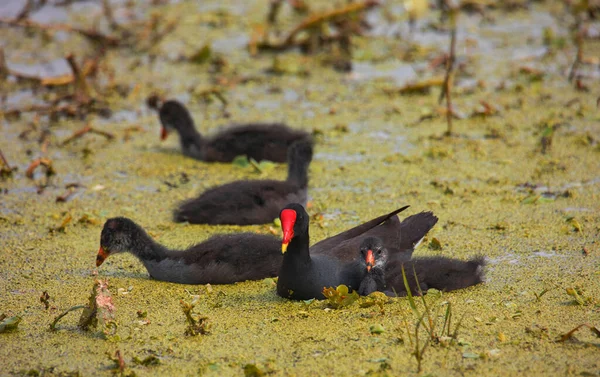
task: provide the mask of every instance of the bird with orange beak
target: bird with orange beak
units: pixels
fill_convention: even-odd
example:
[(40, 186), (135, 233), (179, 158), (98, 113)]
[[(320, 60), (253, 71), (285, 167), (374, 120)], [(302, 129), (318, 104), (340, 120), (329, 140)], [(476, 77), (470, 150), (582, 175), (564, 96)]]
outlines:
[(388, 253), (383, 245), (381, 240), (376, 237), (369, 237), (364, 239), (360, 247), (359, 265), (361, 265), (362, 269), (365, 274), (359, 286), (358, 293), (363, 296), (367, 295), (375, 291), (384, 291), (386, 286), (385, 279), (385, 269), (388, 257)]

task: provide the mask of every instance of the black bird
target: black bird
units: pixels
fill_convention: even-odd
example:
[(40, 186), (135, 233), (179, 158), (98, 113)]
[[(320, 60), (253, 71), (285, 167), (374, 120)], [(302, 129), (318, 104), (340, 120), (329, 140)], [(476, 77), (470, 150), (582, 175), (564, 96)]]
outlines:
[[(300, 204), (292, 203), (280, 211), (280, 218), (283, 232), (282, 249), (284, 255), (277, 286), (277, 292), (281, 297), (299, 300), (304, 300), (314, 298), (323, 299), (322, 290), (326, 287), (333, 287), (343, 284), (354, 290), (358, 289), (364, 273), (356, 259), (356, 251), (365, 237), (381, 234), (387, 236), (387, 242), (396, 247), (394, 258), (404, 260), (412, 254), (413, 240), (420, 240), (436, 222), (437, 218), (430, 213), (421, 213), (410, 217), (401, 223), (394, 215), (409, 207), (404, 207), (374, 219), (320, 242), (309, 248), (309, 216)], [(407, 234), (406, 230), (419, 230), (422, 234)], [(423, 224), (430, 224), (429, 228)], [(407, 221), (406, 226), (401, 226)]]
[(161, 140), (166, 139), (170, 130), (175, 130), (179, 133), (181, 147), (184, 155), (208, 162), (230, 162), (237, 156), (244, 155), (257, 161), (266, 160), (277, 162), (286, 162), (289, 147), (295, 142), (301, 140), (312, 140), (309, 134), (305, 131), (294, 129), (280, 123), (267, 124), (257, 123), (237, 125), (232, 125), (222, 130), (209, 138), (204, 138), (197, 130), (190, 114), (184, 105), (174, 100), (170, 100), (163, 103), (159, 110), (159, 117), (162, 125), (161, 134)]
[(286, 181), (266, 180), (245, 180), (237, 181), (209, 189), (196, 198), (185, 201), (174, 211), (174, 221), (179, 222), (185, 221), (195, 224), (228, 224), (245, 225), (270, 223), (277, 217), (281, 208), (291, 201), (307, 203), (308, 168), (312, 159), (312, 142), (303, 140), (295, 143), (289, 148), (288, 173)]
[(388, 251), (384, 246), (381, 240), (375, 237), (369, 237), (364, 240), (361, 246), (359, 259), (364, 276), (359, 287), (358, 294), (367, 295), (375, 291), (385, 292), (388, 296), (406, 296), (407, 292), (402, 273), (403, 267), (411, 293), (416, 295), (433, 288), (443, 291), (451, 291), (464, 288), (481, 283), (483, 279), (483, 268), (485, 264), (485, 259), (479, 256), (466, 261), (443, 257), (421, 257), (406, 261), (393, 260), (388, 262)]
[(100, 266), (109, 255), (124, 252), (130, 252), (142, 262), (153, 279), (184, 284), (227, 284), (240, 281), (261, 279), (276, 276), (282, 262), (280, 247), (280, 240), (273, 236), (247, 233), (216, 235), (203, 242), (183, 250), (172, 250), (156, 242), (138, 225), (128, 218), (116, 217), (106, 221), (101, 234), (99, 250), (96, 259), (96, 266)]
[(364, 239), (360, 247), (360, 254), (359, 263), (362, 269), (365, 274), (359, 286), (358, 292), (362, 297), (376, 291), (383, 291), (386, 287), (384, 270), (388, 259), (388, 251), (384, 248), (380, 239), (376, 237), (369, 237)]

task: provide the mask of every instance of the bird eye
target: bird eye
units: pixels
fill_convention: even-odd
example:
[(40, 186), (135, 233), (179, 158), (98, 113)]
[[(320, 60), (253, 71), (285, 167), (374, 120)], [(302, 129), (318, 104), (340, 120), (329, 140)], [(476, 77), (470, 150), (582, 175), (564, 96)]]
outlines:
[(377, 249), (376, 253), (377, 251), (377, 255), (381, 255), (382, 251), (381, 249)]

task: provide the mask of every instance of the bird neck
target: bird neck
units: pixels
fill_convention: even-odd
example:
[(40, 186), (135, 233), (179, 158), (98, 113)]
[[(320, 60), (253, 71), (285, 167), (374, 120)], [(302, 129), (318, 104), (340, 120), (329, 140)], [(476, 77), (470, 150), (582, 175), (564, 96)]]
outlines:
[(196, 152), (201, 152), (203, 149), (204, 140), (201, 135), (197, 130), (192, 120), (191, 123), (186, 122), (177, 130), (179, 134), (180, 140), (182, 147), (188, 149), (192, 146), (198, 151)]
[(286, 260), (292, 262), (295, 264), (309, 264), (311, 261), (309, 250), (309, 234), (307, 230), (306, 233), (295, 236), (291, 241), (289, 245), (288, 250), (284, 256), (284, 263)]
[(160, 261), (169, 258), (169, 256), (173, 251), (159, 244), (142, 229), (138, 228), (133, 236), (133, 243), (130, 252), (143, 262), (146, 261)]

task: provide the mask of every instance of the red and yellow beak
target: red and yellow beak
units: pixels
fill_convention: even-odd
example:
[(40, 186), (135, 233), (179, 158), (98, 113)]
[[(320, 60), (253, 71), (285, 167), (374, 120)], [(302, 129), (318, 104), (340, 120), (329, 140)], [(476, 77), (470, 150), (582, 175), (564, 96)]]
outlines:
[(283, 209), (280, 214), (281, 225), (283, 234), (282, 245), (282, 253), (286, 252), (289, 244), (294, 236), (294, 231), (293, 231), (296, 220), (297, 215), (295, 210), (290, 209)]
[(109, 253), (108, 253), (100, 246), (96, 259), (96, 266), (99, 267), (109, 255)]
[(375, 262), (375, 260), (374, 255), (372, 250), (368, 250), (365, 259), (367, 267), (367, 271), (370, 271), (373, 266), (374, 266)]
[(160, 137), (161, 141), (164, 141), (168, 136), (168, 130), (163, 126), (161, 129), (161, 133)]
[(294, 235), (293, 229), (289, 229), (286, 231), (287, 230), (283, 230), (282, 250), (282, 253), (285, 253), (290, 242)]

